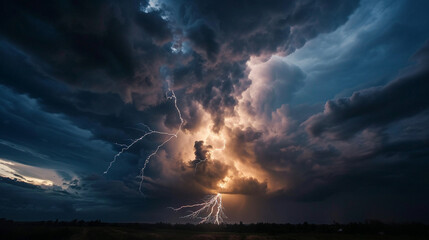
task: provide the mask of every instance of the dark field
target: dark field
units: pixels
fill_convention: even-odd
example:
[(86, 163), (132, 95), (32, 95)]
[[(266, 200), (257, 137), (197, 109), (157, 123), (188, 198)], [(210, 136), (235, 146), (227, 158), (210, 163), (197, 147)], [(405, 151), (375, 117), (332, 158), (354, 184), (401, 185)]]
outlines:
[(353, 224), (341, 225), (337, 224), (327, 225), (297, 224), (299, 225), (285, 224), (252, 224), (248, 225), (232, 224), (218, 226), (209, 224), (199, 225), (194, 225), (188, 224), (184, 225), (158, 224), (111, 224), (96, 222), (85, 222), (81, 221), (65, 222), (15, 222), (2, 220), (0, 223), (0, 238), (5, 240), (14, 239), (98, 239), (106, 240), (113, 239), (192, 239), (219, 239), (243, 240), (274, 239), (297, 240), (331, 240), (342, 239), (347, 240), (366, 239), (370, 240), (375, 239), (399, 239), (403, 240), (412, 239), (429, 239), (429, 226), (418, 224), (399, 224), (395, 225), (377, 224)]

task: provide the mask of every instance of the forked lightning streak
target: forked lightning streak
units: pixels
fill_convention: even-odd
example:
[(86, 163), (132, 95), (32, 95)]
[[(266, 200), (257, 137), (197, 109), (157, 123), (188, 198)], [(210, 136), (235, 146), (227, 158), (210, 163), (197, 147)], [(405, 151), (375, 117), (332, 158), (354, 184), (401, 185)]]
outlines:
[(137, 139), (133, 140), (131, 144), (116, 144), (123, 148), (115, 155), (113, 159), (110, 163), (104, 174), (107, 174), (120, 155), (131, 148), (134, 145), (148, 136), (154, 134), (165, 135), (169, 137), (155, 148), (156, 149), (149, 155), (148, 155), (140, 172), (140, 176), (141, 180), (139, 186), (139, 190), (141, 193), (142, 186), (144, 179), (144, 172), (151, 158), (156, 155), (161, 148), (175, 137), (177, 138), (178, 133), (181, 131), (182, 126), (184, 122), (180, 111), (177, 105), (177, 99), (175, 94), (173, 90), (169, 89), (166, 94), (167, 100), (173, 100), (174, 105), (180, 119), (180, 124), (178, 129), (175, 133), (171, 133), (158, 131), (152, 129), (146, 125), (142, 124), (146, 127), (148, 131), (143, 135)]
[(223, 211), (224, 209), (222, 203), (222, 196), (219, 192), (218, 194), (209, 196), (201, 203), (181, 206), (177, 208), (169, 207), (171, 209), (175, 211), (179, 211), (183, 209), (193, 209), (198, 208), (195, 210), (191, 210), (189, 214), (181, 217), (182, 218), (198, 219), (201, 221), (198, 223), (208, 223), (221, 224), (226, 216)]

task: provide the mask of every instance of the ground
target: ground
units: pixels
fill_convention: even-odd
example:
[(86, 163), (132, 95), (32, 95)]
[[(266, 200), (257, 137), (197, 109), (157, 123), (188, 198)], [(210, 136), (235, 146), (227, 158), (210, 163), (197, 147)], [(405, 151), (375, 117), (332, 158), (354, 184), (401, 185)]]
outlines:
[[(188, 240), (199, 239), (219, 240), (223, 239), (234, 240), (263, 240), (267, 239), (298, 240), (353, 240), (362, 239), (369, 240), (376, 239), (385, 240), (390, 239), (394, 240), (399, 239), (404, 240), (411, 239), (415, 240), (424, 239), (428, 239), (428, 232), (421, 234), (410, 233), (388, 234), (383, 232), (361, 233), (327, 232), (320, 232), (321, 227), (312, 232), (309, 228), (299, 228), (301, 232), (296, 232), (295, 225), (291, 225), (295, 232), (289, 232), (279, 231), (283, 226), (276, 226), (274, 233), (272, 228), (268, 227), (266, 232), (260, 231), (260, 227), (257, 232), (227, 231), (225, 227), (218, 231), (207, 231), (211, 228), (217, 228), (213, 226), (203, 228), (192, 225), (183, 225), (179, 226), (169, 225), (151, 225), (129, 224), (103, 224), (94, 225), (86, 224), (80, 224), (58, 223), (54, 224), (50, 223), (2, 223), (0, 226), (0, 239), (30, 239), (34, 240), (41, 239), (45, 240), (52, 239), (58, 240), (63, 239), (77, 240), (86, 239), (97, 240), (124, 239), (128, 240), (139, 239), (184, 239)], [(233, 225), (232, 228), (236, 229), (258, 229), (257, 225), (253, 228), (246, 226), (242, 228)], [(288, 229), (292, 229), (290, 225)]]

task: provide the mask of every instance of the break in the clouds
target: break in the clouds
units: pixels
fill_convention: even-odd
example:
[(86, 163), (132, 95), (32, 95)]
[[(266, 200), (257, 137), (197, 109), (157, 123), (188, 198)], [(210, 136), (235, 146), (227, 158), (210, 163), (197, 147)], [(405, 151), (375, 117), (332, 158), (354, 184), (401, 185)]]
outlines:
[[(344, 1), (328, 0), (262, 1), (151, 1), (52, 1), (37, 3), (30, 1), (6, 1), (2, 3), (0, 30), (0, 192), (9, 193), (0, 199), (0, 216), (21, 220), (85, 218), (113, 221), (181, 221), (165, 207), (196, 202), (206, 194), (223, 193), (226, 212), (230, 221), (324, 222), (375, 219), (390, 221), (429, 221), (428, 190), (428, 99), (429, 19), (425, 11), (428, 5), (425, 1)], [(176, 132), (181, 121), (173, 103), (164, 95), (169, 88), (174, 89), (184, 122), (178, 135), (161, 148), (148, 164), (142, 186), (144, 197), (139, 191), (139, 174), (145, 160), (166, 137), (153, 134), (139, 142), (119, 157), (107, 174), (102, 174), (123, 144), (129, 144), (147, 130), (144, 124), (159, 131)]]

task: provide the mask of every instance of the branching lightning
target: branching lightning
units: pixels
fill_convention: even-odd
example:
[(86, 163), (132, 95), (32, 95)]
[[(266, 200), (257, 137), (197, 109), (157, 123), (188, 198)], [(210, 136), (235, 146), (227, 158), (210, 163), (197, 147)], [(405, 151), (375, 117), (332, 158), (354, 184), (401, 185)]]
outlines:
[(224, 209), (222, 203), (222, 196), (219, 192), (218, 194), (209, 196), (201, 203), (181, 206), (177, 208), (169, 207), (175, 211), (179, 211), (183, 209), (193, 209), (198, 208), (193, 211), (191, 210), (189, 214), (181, 217), (182, 218), (198, 219), (201, 221), (198, 223), (210, 223), (219, 224), (223, 222), (224, 218), (227, 218), (223, 211)]
[[(142, 192), (142, 186), (144, 179), (144, 172), (151, 158), (156, 155), (161, 148), (175, 137), (177, 138), (178, 135), (181, 130), (184, 123), (181, 112), (177, 105), (177, 99), (173, 90), (169, 89), (166, 94), (167, 100), (173, 100), (174, 106), (178, 114), (180, 120), (180, 124), (176, 132), (172, 133), (153, 130), (148, 126), (144, 124), (141, 124), (148, 130), (143, 131), (143, 135), (136, 139), (132, 139), (131, 144), (123, 144), (115, 143), (119, 146), (123, 148), (115, 155), (113, 159), (109, 164), (104, 174), (107, 174), (113, 165), (122, 154), (149, 135), (156, 134), (168, 136), (168, 138), (156, 147), (154, 151), (146, 157), (144, 164), (140, 171), (140, 178), (139, 191)], [(169, 208), (175, 211), (179, 211), (183, 209), (194, 209), (198, 207), (199, 208), (191, 212), (187, 215), (180, 217), (183, 218), (199, 219), (201, 223), (208, 223), (221, 224), (226, 217), (222, 203), (222, 196), (219, 192), (218, 194), (209, 196), (201, 203), (189, 205), (185, 205), (178, 208)], [(194, 160), (195, 166), (195, 172), (199, 164), (208, 161), (208, 157), (204, 159), (198, 159)], [(220, 148), (213, 149), (213, 151), (223, 151), (225, 148), (226, 142), (223, 138), (223, 146)], [(135, 130), (142, 131), (141, 129), (137, 129)]]
[(169, 89), (166, 94), (167, 100), (173, 100), (174, 106), (177, 112), (180, 119), (180, 124), (176, 132), (172, 133), (164, 132), (153, 130), (148, 126), (144, 124), (142, 124), (147, 130), (142, 136), (138, 138), (133, 140), (131, 144), (116, 144), (123, 148), (115, 155), (113, 159), (110, 163), (104, 174), (108, 173), (112, 166), (116, 161), (124, 152), (128, 150), (134, 145), (148, 136), (154, 134), (164, 135), (169, 136), (167, 139), (157, 146), (155, 150), (149, 155), (148, 155), (140, 172), (140, 177), (141, 179), (139, 187), (139, 191), (141, 192), (142, 186), (144, 179), (144, 172), (151, 158), (156, 155), (161, 148), (175, 137), (177, 138), (178, 133), (180, 132), (184, 121), (181, 114), (180, 110), (177, 105), (177, 99), (175, 94), (173, 90)]

